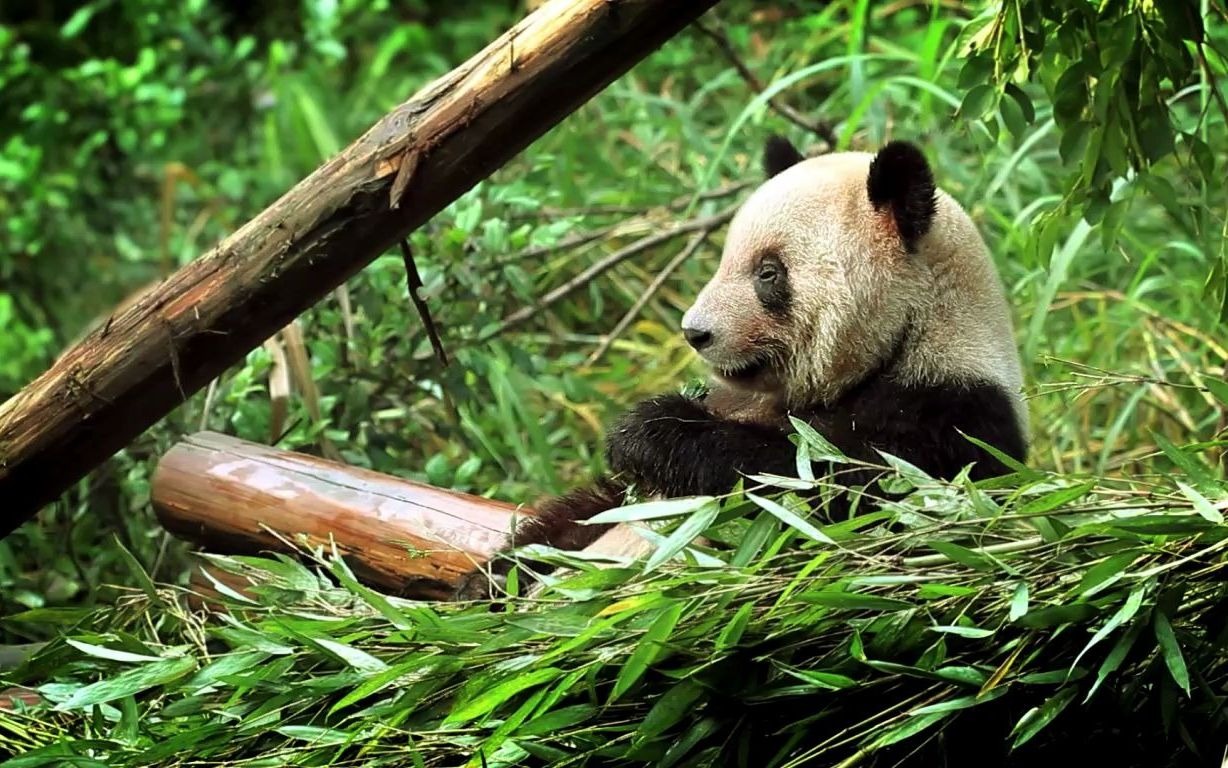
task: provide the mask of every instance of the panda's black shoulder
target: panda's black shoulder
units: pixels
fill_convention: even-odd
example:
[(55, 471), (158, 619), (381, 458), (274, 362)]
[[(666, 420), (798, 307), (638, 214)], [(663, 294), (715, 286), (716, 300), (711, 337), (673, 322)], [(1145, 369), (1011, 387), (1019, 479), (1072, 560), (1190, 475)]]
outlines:
[(871, 461), (882, 460), (876, 453), (882, 451), (909, 461), (933, 476), (946, 479), (954, 478), (966, 465), (973, 464), (973, 480), (1009, 473), (1001, 461), (966, 438), (970, 436), (991, 446), (1021, 463), (1027, 459), (1027, 441), (1016, 413), (1012, 396), (999, 384), (985, 380), (953, 380), (930, 384), (902, 383), (883, 377), (850, 393), (835, 406), (817, 414), (821, 427), (826, 428), (833, 443), (858, 458)]

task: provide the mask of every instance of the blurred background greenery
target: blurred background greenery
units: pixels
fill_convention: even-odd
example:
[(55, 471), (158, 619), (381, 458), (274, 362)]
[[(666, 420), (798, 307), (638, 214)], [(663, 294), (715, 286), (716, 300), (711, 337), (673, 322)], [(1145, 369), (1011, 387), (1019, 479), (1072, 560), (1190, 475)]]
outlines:
[[(410, 238), (427, 297), (453, 362), (441, 370), (407, 295), (401, 256), (391, 251), (243, 361), (0, 545), (0, 613), (8, 642), (37, 640), (134, 580), (131, 557), (161, 582), (185, 578), (185, 549), (162, 532), (149, 512), (148, 482), (158, 456), (179, 436), (205, 427), (457, 489), (520, 502), (561, 490), (600, 467), (601, 425), (623, 405), (702, 373), (676, 330), (681, 313), (715, 266), (721, 240), (719, 229), (682, 263), (671, 264), (691, 237), (684, 234), (636, 252), (509, 328), (502, 321), (620, 250), (678, 223), (719, 212), (739, 197), (707, 194), (759, 179), (758, 150), (769, 131), (782, 132), (809, 149), (872, 148), (891, 137), (923, 143), (945, 188), (967, 206), (991, 245), (1015, 309), (1033, 416), (1036, 464), (1062, 472), (1146, 477), (1174, 466), (1162, 443), (1201, 446), (1200, 461), (1221, 462), (1228, 393), (1221, 388), (1228, 354), (1221, 320), (1226, 192), (1214, 175), (1227, 147), (1216, 82), (1226, 70), (1215, 46), (1170, 80), (1162, 97), (1182, 135), (1159, 149), (1149, 175), (1122, 174), (1136, 147), (1151, 155), (1146, 122), (1122, 123), (1110, 94), (1089, 114), (1090, 94), (1060, 80), (1070, 53), (1037, 61), (999, 102), (987, 87), (994, 68), (967, 64), (959, 36), (1000, 36), (979, 3), (843, 0), (825, 3), (729, 1), (621, 79)], [(523, 2), (304, 0), (299, 3), (138, 0), (18, 0), (0, 5), (0, 398), (12, 395), (113, 307), (207, 250), (415, 91), (472, 54), (525, 13)], [(1225, 43), (1223, 19), (1203, 4), (1213, 43)], [(1072, 1), (1023, 4), (1030, 14), (1090, 5)], [(769, 106), (756, 96), (790, 76)], [(1122, 90), (1149, 97), (1137, 74)]]

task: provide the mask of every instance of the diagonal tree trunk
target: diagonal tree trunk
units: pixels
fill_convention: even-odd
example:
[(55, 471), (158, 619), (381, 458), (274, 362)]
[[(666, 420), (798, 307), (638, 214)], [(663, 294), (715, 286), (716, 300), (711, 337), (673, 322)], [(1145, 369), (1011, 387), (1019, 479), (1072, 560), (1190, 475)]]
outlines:
[(0, 537), (8, 533), (269, 336), (489, 174), (714, 4), (716, 0), (551, 0), (460, 67), (420, 91), (210, 252), (178, 271), (65, 353), (53, 367), (0, 407)]

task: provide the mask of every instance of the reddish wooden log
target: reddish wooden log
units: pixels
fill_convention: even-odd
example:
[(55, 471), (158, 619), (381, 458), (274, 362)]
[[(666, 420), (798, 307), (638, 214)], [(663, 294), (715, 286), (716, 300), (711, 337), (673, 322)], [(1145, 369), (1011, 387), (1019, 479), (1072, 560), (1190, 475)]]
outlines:
[(388, 592), (427, 598), (446, 598), (459, 576), (486, 561), (504, 543), (516, 517), (533, 513), (506, 503), (434, 487), (298, 453), (283, 451), (211, 432), (201, 432), (175, 445), (160, 461), (152, 482), (152, 500), (159, 519), (168, 531), (220, 553), (235, 554), (290, 550), (278, 536), (310, 546), (336, 547), (360, 580)]
[(551, 0), (463, 65), (423, 89), (202, 258), (188, 264), (62, 355), (54, 366), (0, 408), (0, 536), (6, 534), (288, 322), (492, 172), (610, 82), (713, 5), (717, 0)]
[(0, 711), (16, 711), (19, 707), (30, 708), (38, 707), (43, 701), (38, 691), (20, 686), (14, 686), (0, 690)]

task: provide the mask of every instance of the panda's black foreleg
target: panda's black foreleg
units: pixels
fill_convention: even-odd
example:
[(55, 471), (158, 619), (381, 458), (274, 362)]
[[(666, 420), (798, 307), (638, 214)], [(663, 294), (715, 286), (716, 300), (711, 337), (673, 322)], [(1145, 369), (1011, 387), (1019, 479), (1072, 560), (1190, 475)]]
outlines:
[(767, 473), (793, 475), (796, 464), (796, 449), (784, 431), (776, 427), (730, 421), (708, 411), (699, 400), (679, 395), (663, 395), (641, 402), (614, 424), (607, 434), (607, 462), (617, 476), (630, 478), (647, 493), (669, 496), (718, 495), (730, 491), (742, 473)]
[[(582, 525), (578, 522), (622, 505), (630, 483), (644, 494), (669, 496), (720, 495), (732, 489), (742, 472), (790, 475), (795, 471), (796, 450), (783, 429), (731, 421), (712, 414), (699, 400), (679, 395), (664, 395), (641, 402), (615, 423), (607, 435), (607, 460), (617, 479), (605, 479), (539, 504), (535, 515), (521, 523), (508, 547), (486, 565), (463, 577), (456, 592), (457, 599), (487, 599), (497, 595), (517, 560), (506, 555), (512, 548), (543, 543), (558, 549), (573, 551), (587, 547), (609, 529), (609, 525)], [(548, 570), (544, 564), (524, 560), (520, 561), (533, 570)]]
[(576, 551), (588, 547), (612, 526), (608, 525), (584, 525), (580, 523), (604, 511), (621, 506), (627, 491), (626, 484), (607, 478), (602, 478), (588, 486), (574, 489), (563, 495), (548, 499), (536, 506), (534, 514), (520, 522), (507, 546), (496, 554), (487, 564), (463, 576), (455, 591), (455, 598), (459, 600), (488, 599), (499, 596), (512, 569), (518, 570), (518, 582), (524, 587), (529, 571), (547, 571), (551, 568), (544, 563), (511, 556), (512, 549), (533, 544), (541, 544), (565, 551)]

